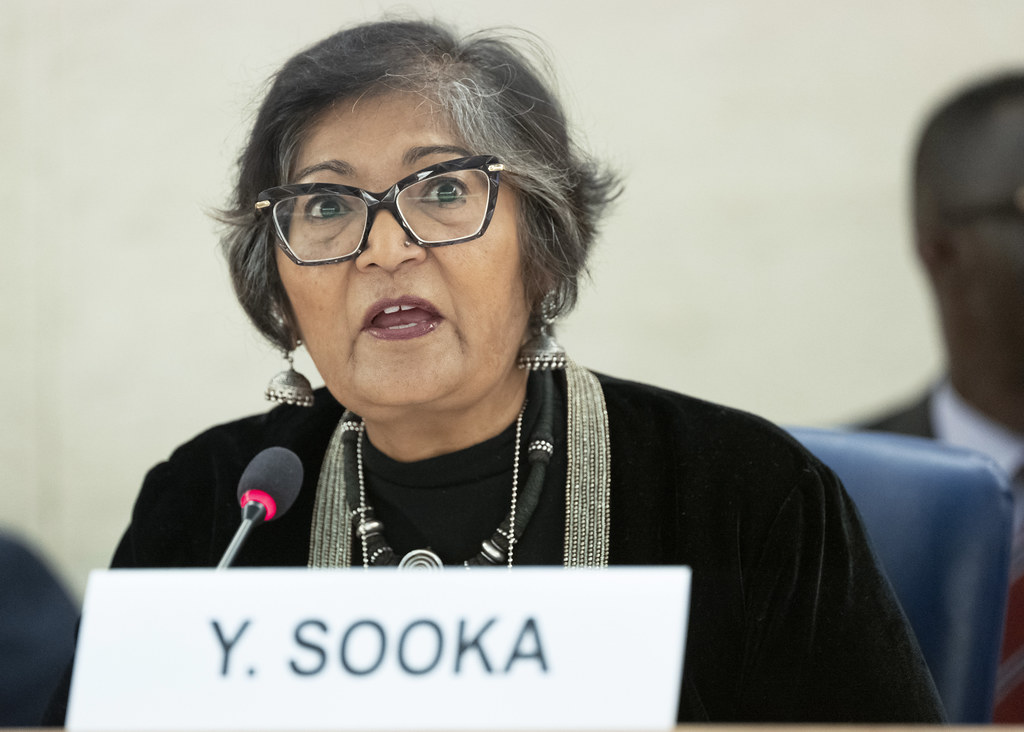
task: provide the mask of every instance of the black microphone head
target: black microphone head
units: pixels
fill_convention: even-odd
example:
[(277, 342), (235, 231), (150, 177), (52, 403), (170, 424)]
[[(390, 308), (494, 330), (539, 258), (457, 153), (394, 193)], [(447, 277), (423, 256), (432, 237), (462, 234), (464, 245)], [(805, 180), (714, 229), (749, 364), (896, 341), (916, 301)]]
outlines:
[[(303, 467), (301, 461), (296, 454), (287, 448), (275, 446), (263, 450), (250, 461), (240, 478), (237, 495), (242, 506), (254, 500), (267, 506), (267, 522), (284, 514), (294, 502), (302, 485), (303, 475)], [(265, 501), (268, 496), (272, 501)]]

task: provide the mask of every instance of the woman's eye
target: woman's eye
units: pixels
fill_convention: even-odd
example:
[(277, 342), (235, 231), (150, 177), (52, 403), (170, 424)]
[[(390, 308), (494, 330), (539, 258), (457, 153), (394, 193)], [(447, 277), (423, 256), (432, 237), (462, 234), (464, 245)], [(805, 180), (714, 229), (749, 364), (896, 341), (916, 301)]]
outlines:
[(306, 216), (318, 219), (327, 219), (339, 217), (349, 213), (349, 209), (341, 199), (335, 196), (321, 195), (323, 196), (314, 196), (306, 203), (305, 210)]
[(459, 181), (447, 179), (435, 182), (428, 191), (425, 199), (441, 205), (449, 205), (464, 202), (466, 193), (463, 187)]

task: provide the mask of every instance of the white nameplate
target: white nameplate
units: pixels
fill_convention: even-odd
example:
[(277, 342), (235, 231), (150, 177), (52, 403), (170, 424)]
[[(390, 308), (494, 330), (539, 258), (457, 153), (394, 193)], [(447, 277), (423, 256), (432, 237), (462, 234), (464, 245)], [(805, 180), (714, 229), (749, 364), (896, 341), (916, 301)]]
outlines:
[(425, 571), (268, 569), (117, 570), (92, 572), (86, 593), (67, 718), (68, 730), (392, 730), (667, 729), (675, 725), (689, 602), (690, 572), (686, 567), (567, 570), (557, 568)]

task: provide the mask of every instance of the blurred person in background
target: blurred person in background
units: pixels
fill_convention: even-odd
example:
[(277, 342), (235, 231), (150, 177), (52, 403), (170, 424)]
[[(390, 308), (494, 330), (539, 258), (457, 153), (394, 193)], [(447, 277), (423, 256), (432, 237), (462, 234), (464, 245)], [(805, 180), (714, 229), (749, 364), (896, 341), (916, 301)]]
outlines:
[(925, 123), (917, 146), (913, 170), (913, 220), (917, 255), (931, 285), (945, 347), (946, 371), (942, 379), (909, 404), (893, 412), (864, 421), (863, 428), (936, 438), (990, 455), (1012, 479), (1015, 509), (1010, 602), (996, 697), (995, 721), (1024, 723), (1024, 453), (1024, 73), (1005, 73), (973, 83), (942, 102)]

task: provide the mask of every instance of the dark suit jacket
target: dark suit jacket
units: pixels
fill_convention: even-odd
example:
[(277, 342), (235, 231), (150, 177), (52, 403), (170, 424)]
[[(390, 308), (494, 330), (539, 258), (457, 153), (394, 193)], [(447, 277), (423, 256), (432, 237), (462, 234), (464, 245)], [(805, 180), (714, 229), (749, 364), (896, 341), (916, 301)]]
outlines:
[(61, 585), (39, 558), (21, 543), (0, 533), (0, 727), (36, 727), (65, 668), (73, 655), (78, 611)]
[(873, 418), (859, 425), (860, 429), (898, 433), (931, 438), (936, 437), (930, 416), (932, 393), (929, 391), (913, 403), (887, 414)]

